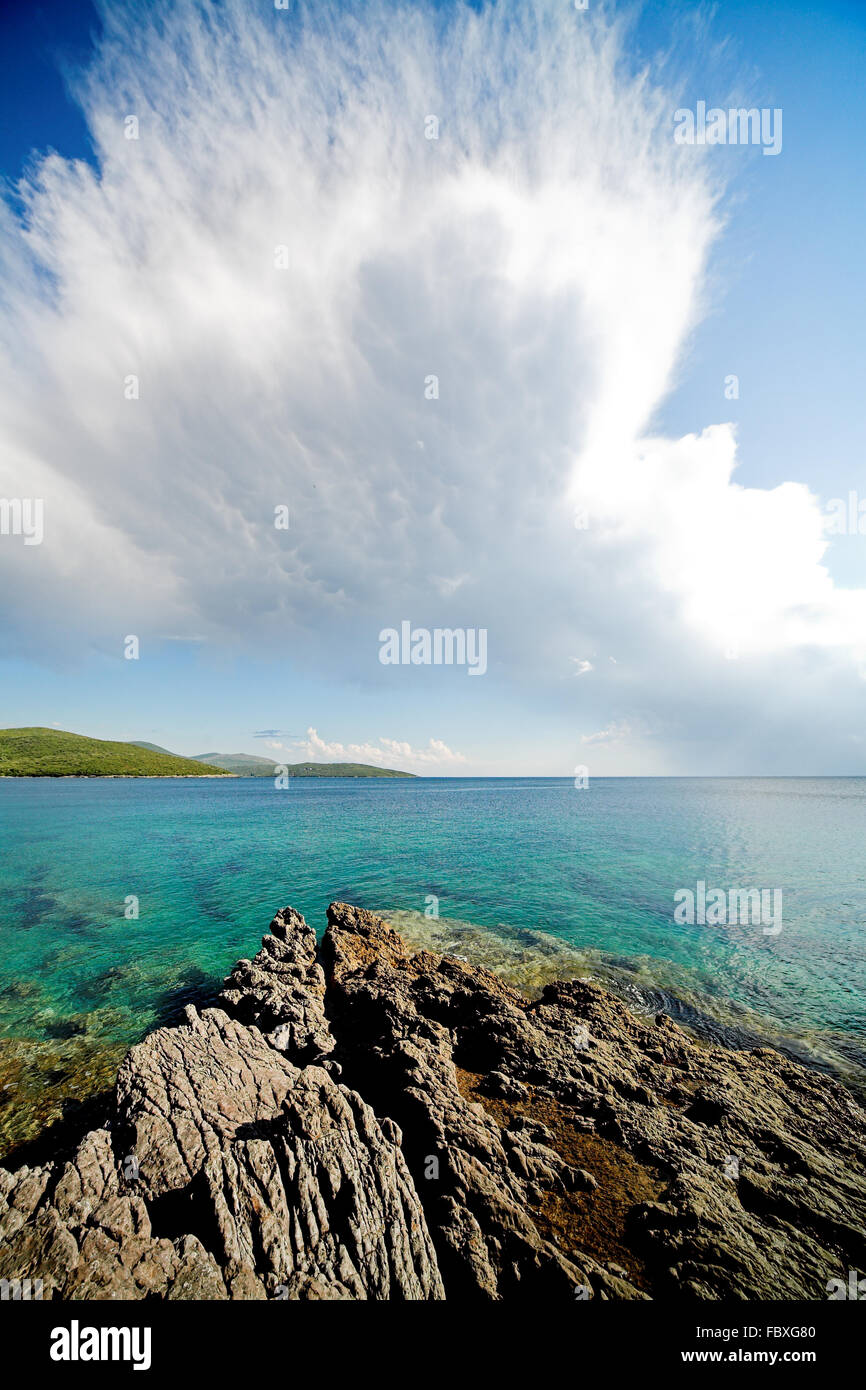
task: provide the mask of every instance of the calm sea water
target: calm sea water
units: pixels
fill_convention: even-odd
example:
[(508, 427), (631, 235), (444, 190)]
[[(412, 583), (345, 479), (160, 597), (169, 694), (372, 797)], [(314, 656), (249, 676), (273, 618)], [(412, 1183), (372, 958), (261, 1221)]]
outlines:
[[(520, 941), (523, 929), (550, 933), (651, 1001), (655, 989), (729, 1024), (760, 1025), (773, 1040), (790, 1041), (841, 1074), (866, 1074), (866, 779), (601, 779), (578, 791), (569, 779), (299, 780), (280, 792), (270, 780), (0, 780), (0, 1039), (60, 1040), (80, 1036), (115, 1044), (132, 1042), (191, 998), (205, 997), (240, 956), (254, 953), (275, 909), (291, 902), (320, 930), (328, 902), (340, 898), (375, 910), (422, 914), (434, 895), (442, 919), (481, 930), (495, 964), (497, 938)], [(712, 887), (780, 888), (783, 895), (782, 931), (773, 936), (752, 925), (676, 925), (673, 893), (700, 880)], [(139, 899), (138, 920), (123, 916), (128, 897)]]

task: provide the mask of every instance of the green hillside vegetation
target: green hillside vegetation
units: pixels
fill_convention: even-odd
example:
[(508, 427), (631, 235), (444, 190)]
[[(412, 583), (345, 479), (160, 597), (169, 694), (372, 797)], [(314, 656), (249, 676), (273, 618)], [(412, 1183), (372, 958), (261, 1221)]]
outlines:
[(321, 763), (281, 764), (277, 760), (246, 754), (231, 754), (209, 753), (201, 755), (194, 755), (194, 759), (226, 770), (237, 776), (272, 777), (276, 766), (287, 766), (289, 775), (293, 777), (356, 777), (403, 778), (415, 776), (410, 773), (361, 764), (345, 763)]
[(95, 776), (154, 777), (228, 775), (225, 769), (209, 766), (201, 762), (129, 743), (100, 740), (64, 731), (41, 727), (0, 730), (0, 776)]
[(397, 778), (413, 778), (415, 774), (402, 771), (382, 768), (370, 765), (347, 763), (326, 764), (322, 763), (303, 763), (305, 764), (287, 765), (289, 774), (294, 777)]

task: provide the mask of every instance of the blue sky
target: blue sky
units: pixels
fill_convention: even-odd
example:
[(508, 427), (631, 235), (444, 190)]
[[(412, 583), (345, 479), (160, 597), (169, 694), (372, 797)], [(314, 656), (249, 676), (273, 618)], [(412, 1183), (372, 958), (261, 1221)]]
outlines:
[[(742, 480), (769, 488), (788, 478), (803, 480), (830, 497), (863, 490), (866, 456), (861, 386), (866, 376), (866, 323), (851, 307), (866, 296), (866, 268), (858, 249), (866, 216), (866, 154), (860, 132), (866, 119), (866, 93), (862, 79), (866, 57), (866, 8), (856, 0), (757, 4), (728, 0), (717, 8), (712, 27), (717, 36), (731, 35), (732, 64), (755, 74), (751, 88), (757, 105), (783, 107), (784, 147), (782, 157), (749, 161), (732, 186), (729, 228), (716, 257), (716, 308), (698, 333), (680, 385), (660, 413), (661, 427), (677, 434), (695, 428), (718, 412), (718, 383), (731, 371), (741, 378), (737, 406)], [(827, 562), (841, 584), (860, 585), (866, 580), (866, 557), (860, 544), (840, 538)], [(689, 86), (695, 100), (709, 94), (698, 79)], [(671, 7), (654, 4), (649, 11), (660, 15)]]
[[(440, 82), (444, 140), (396, 155), (355, 124), (340, 137), (355, 159), (331, 190), (335, 219), (360, 230), (323, 270), (315, 257), (334, 222), (318, 224), (296, 190), (327, 187), (329, 153), (304, 154), (304, 110), (289, 111), (278, 89), (294, 58), (280, 47), (296, 18), (258, 3), (235, 7), (237, 74), (168, 74), (142, 4), (125, 26), (115, 6), (107, 43), (90, 3), (5, 6), (0, 19), (0, 168), (7, 183), (7, 340), (20, 377), (4, 440), (14, 448), (2, 496), (47, 494), (46, 544), (26, 551), (0, 536), (0, 558), (16, 596), (4, 635), (2, 724), (53, 724), (107, 737), (144, 737), (187, 753), (219, 749), (375, 759), (437, 774), (569, 773), (578, 762), (602, 772), (864, 772), (859, 590), (866, 585), (866, 537), (843, 535), (814, 555), (816, 508), (853, 488), (863, 495), (863, 267), (866, 10), (853, 0), (729, 3), (714, 8), (672, 3), (606, 7), (622, 23), (621, 56), (609, 73), (600, 49), (576, 33), (573, 66), (551, 71), (537, 99), (491, 65), (487, 79), (520, 114), (497, 136), (466, 74), (451, 87), (443, 54), (454, 7), (439, 5), (441, 28), (381, 19), (394, 51), (382, 72), (371, 37), (370, 71), (394, 97), (392, 139), (414, 120), (412, 69), (423, 116)], [(783, 109), (782, 154), (734, 147), (643, 157), (630, 130), (653, 118), (627, 77), (647, 65), (665, 112), (703, 100)], [(475, 682), (464, 671), (382, 668), (376, 634), (401, 620), (489, 627), (490, 671)], [(518, 165), (544, 112), (556, 120), (544, 227), (487, 178), (506, 144)], [(256, 281), (229, 282), (259, 224), (270, 246), (290, 204), (294, 291), (274, 326)], [(456, 382), (428, 435), (416, 404), (402, 417), (404, 365), (426, 357), (451, 364)], [(430, 186), (430, 231), (418, 221), (419, 161), (444, 154), (460, 120), (475, 146), (459, 203), (444, 176)], [(159, 390), (144, 391), (134, 431), (108, 413), (98, 373), (133, 371), (138, 350)], [(262, 82), (265, 118), (292, 150), (293, 183), (253, 145), (255, 117), (234, 88)], [(734, 485), (683, 503), (682, 468), (714, 480), (735, 446), (727, 438), (675, 444), (728, 422), (737, 428)], [(292, 560), (249, 537), (274, 498), (293, 508)], [(634, 301), (576, 264), (612, 244), (635, 273)], [(577, 558), (559, 512), (562, 498), (587, 499), (598, 524)], [(257, 362), (244, 384), (219, 343), (226, 323), (249, 361), (272, 331), (276, 362)], [(138, 145), (111, 141), (140, 81), (144, 136)], [(252, 168), (257, 219), (225, 231)], [(326, 37), (309, 51), (351, 89), (352, 73)], [(532, 72), (540, 57), (528, 28), (501, 43)], [(39, 168), (45, 151), (88, 163), (103, 181), (83, 187), (69, 164)], [(621, 360), (623, 402), (640, 402), (629, 438), (611, 401)], [(612, 111), (602, 118), (569, 72), (592, 74)], [(161, 247), (186, 235), (201, 252), (171, 268)], [(653, 474), (622, 451), (662, 439)], [(93, 62), (85, 116), (67, 88)], [(142, 632), (142, 660), (122, 660), (125, 633)], [(564, 15), (537, 41), (563, 53)], [(406, 288), (409, 245), (429, 284)], [(331, 306), (343, 357), (320, 327)], [(53, 305), (42, 304), (46, 273), (63, 287)], [(774, 587), (791, 570), (791, 612)], [(194, 116), (181, 109), (187, 82), (200, 101)], [(678, 560), (705, 531), (705, 556)], [(726, 609), (725, 594), (740, 583), (747, 601)], [(739, 399), (724, 398), (727, 374), (739, 377)], [(427, 294), (445, 263), (454, 281)], [(208, 168), (212, 132), (225, 155)], [(585, 334), (574, 305), (598, 318)], [(170, 343), (159, 330), (178, 313)]]

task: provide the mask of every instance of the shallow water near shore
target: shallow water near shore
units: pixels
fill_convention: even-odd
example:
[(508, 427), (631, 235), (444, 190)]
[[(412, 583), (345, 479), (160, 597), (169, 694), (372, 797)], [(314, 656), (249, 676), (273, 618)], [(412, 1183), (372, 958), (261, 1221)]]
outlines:
[[(104, 1085), (120, 1051), (154, 1026), (178, 1016), (184, 1002), (207, 1002), (238, 957), (253, 955), (276, 908), (291, 903), (321, 932), (328, 901), (342, 899), (386, 914), (411, 940), (497, 969), (529, 992), (562, 975), (592, 975), (640, 1011), (667, 1011), (708, 1038), (737, 1045), (775, 1044), (863, 1089), (866, 1078), (866, 779), (600, 779), (580, 790), (568, 779), (297, 780), (281, 791), (268, 779), (209, 780), (23, 779), (0, 782), (0, 1149), (20, 1142)], [(757, 925), (678, 925), (674, 920), (674, 893), (697, 884), (782, 890), (782, 930), (773, 936)]]

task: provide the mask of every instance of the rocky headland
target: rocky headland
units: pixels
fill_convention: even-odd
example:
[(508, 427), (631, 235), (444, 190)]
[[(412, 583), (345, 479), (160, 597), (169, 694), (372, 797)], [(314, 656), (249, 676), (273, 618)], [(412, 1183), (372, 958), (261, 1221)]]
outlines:
[(648, 1299), (827, 1299), (829, 1282), (866, 1269), (866, 1114), (843, 1085), (766, 1048), (738, 1051), (701, 1043), (664, 1015), (646, 1021), (592, 981), (556, 982), (531, 1001), (487, 969), (424, 950), (414, 954), (384, 919), (335, 902), (322, 943), (293, 908), (278, 912), (255, 960), (240, 960), (211, 1009), (187, 1008), (185, 1023), (158, 1029), (129, 1051), (120, 1067), (108, 1122), (87, 1132), (67, 1159), (0, 1172), (0, 1279), (42, 1281), (43, 1296), (64, 1299)]

